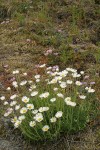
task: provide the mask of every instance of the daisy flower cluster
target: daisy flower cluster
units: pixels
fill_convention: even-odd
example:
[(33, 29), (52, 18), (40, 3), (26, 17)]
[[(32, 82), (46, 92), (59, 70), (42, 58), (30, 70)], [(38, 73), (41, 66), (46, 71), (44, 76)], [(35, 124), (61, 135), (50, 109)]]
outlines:
[(75, 131), (73, 132), (83, 129), (86, 125), (86, 124), (89, 120), (89, 113), (91, 109), (91, 102), (94, 97), (95, 100), (95, 89), (93, 89), (93, 84), (87, 83), (88, 84), (83, 84), (83, 80), (85, 80), (85, 74), (83, 70), (79, 72), (75, 69), (71, 68), (67, 68), (64, 70), (60, 71), (59, 67), (57, 66), (50, 67), (46, 67), (46, 64), (44, 64), (39, 66), (39, 68), (44, 70), (44, 74), (34, 74), (29, 80), (28, 74), (25, 72), (23, 73), (18, 70), (14, 70), (12, 73), (15, 78), (14, 82), (12, 80), (11, 86), (6, 88), (7, 93), (6, 96), (2, 95), (1, 94), (0, 99), (5, 106), (5, 110), (4, 117), (8, 117), (11, 118), (11, 121), (14, 126), (14, 128), (19, 128), (25, 136), (26, 136), (33, 140), (37, 140), (52, 139), (52, 138), (57, 136), (58, 135), (62, 132), (70, 132)]

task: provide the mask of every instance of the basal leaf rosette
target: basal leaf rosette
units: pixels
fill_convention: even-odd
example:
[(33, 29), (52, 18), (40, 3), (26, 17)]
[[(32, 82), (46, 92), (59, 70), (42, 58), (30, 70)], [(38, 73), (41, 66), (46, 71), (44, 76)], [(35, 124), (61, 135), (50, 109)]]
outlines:
[(7, 90), (7, 97), (3, 95), (2, 94), (0, 98), (4, 105), (6, 110), (4, 114), (5, 117), (9, 117), (14, 126), (14, 128), (19, 128), (25, 136), (32, 140), (39, 140), (52, 139), (56, 137), (62, 133), (67, 133), (74, 132), (84, 129), (88, 122), (89, 122), (92, 104), (92, 102), (95, 98), (95, 93), (94, 95), (95, 90), (93, 89), (91, 84), (87, 82), (85, 85), (84, 82), (85, 78), (84, 71), (79, 72), (75, 69), (71, 68), (66, 68), (65, 70), (59, 71), (59, 67), (57, 66), (52, 67), (48, 67), (44, 64), (38, 67), (41, 69), (43, 69), (44, 73), (40, 74), (34, 74), (30, 80), (27, 74), (28, 73), (20, 73), (19, 70), (14, 70), (13, 73), (14, 77), (15, 75), (15, 79), (12, 83), (11, 87), (7, 87), (6, 92)]

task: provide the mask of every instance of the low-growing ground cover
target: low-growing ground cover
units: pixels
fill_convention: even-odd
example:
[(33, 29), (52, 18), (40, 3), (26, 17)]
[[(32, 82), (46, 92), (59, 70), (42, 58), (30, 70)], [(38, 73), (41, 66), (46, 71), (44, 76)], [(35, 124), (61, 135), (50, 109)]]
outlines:
[[(96, 92), (97, 104), (97, 109), (99, 111), (100, 87), (100, 60), (99, 37), (99, 14), (100, 16), (99, 7), (99, 1), (94, 0), (84, 1), (85, 0), (79, 1), (75, 0), (75, 1), (68, 0), (68, 1), (63, 0), (59, 1), (44, 1), (40, 0), (32, 1), (27, 0), (23, 1), (10, 1), (10, 0), (6, 2), (1, 0), (0, 3), (0, 46), (0, 59), (1, 63), (0, 72), (0, 87), (1, 93), (6, 93), (6, 88), (10, 86), (13, 79), (10, 73), (13, 70), (19, 69), (22, 72), (28, 72), (28, 77), (30, 78), (32, 74), (39, 74), (44, 73), (36, 68), (38, 65), (46, 63), (48, 66), (52, 66), (59, 65), (60, 71), (65, 69), (69, 67), (77, 69), (78, 73), (82, 70), (84, 71), (87, 77), (86, 82), (95, 82), (94, 88)], [(88, 149), (99, 149), (100, 130), (99, 127), (99, 119), (98, 115), (95, 119), (96, 114), (94, 110), (91, 115), (92, 120), (88, 122), (87, 128), (82, 132), (72, 135), (62, 135), (60, 140), (56, 141), (51, 144), (42, 144), (37, 145), (35, 142), (34, 147), (37, 149)], [(12, 142), (12, 136), (14, 140), (17, 137), (19, 140), (17, 144), (19, 143), (21, 135), (17, 129), (14, 133), (11, 132), (12, 128), (13, 128), (9, 122), (9, 119), (3, 118), (1, 114), (1, 122), (0, 130), (0, 134), (2, 138)], [(20, 150), (21, 149), (32, 149), (31, 144), (22, 144)], [(0, 101), (0, 107), (3, 108), (2, 104)], [(22, 137), (22, 143), (25, 141)], [(15, 141), (13, 144), (16, 145)], [(15, 133), (16, 137), (14, 135)]]

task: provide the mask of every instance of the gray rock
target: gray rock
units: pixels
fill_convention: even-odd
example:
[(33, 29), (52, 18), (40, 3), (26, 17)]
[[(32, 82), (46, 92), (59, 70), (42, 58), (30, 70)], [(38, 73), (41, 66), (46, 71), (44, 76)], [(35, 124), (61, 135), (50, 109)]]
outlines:
[(5, 140), (0, 140), (0, 150), (14, 150), (14, 149), (9, 141)]
[(13, 144), (13, 142), (3, 139), (0, 139), (0, 150), (22, 150), (22, 149), (19, 145), (15, 144)]

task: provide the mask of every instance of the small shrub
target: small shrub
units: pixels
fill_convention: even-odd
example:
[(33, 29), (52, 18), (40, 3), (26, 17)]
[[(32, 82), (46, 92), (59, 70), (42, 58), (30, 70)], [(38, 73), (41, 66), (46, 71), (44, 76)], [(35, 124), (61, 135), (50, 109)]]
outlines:
[[(53, 138), (58, 136), (61, 133), (65, 133), (76, 132), (85, 128), (90, 119), (90, 117), (92, 106), (92, 101), (95, 101), (95, 93), (94, 95), (95, 90), (92, 87), (93, 85), (89, 83), (84, 82), (84, 71), (81, 71), (79, 74), (76, 69), (68, 68), (62, 71), (59, 71), (59, 66), (49, 67), (46, 68), (45, 64), (38, 66), (42, 73), (41, 75), (36, 73), (35, 75), (28, 76), (27, 73), (20, 73), (19, 75), (19, 70), (14, 70), (12, 75), (16, 77), (13, 80), (11, 86), (6, 89), (7, 91), (7, 97), (1, 95), (0, 99), (1, 99), (4, 104), (6, 108), (6, 110), (4, 116), (6, 117), (10, 117), (12, 122), (14, 126), (14, 128), (19, 128), (25, 136), (32, 140), (44, 140), (48, 139), (52, 140)], [(83, 77), (83, 81), (79, 80)]]

